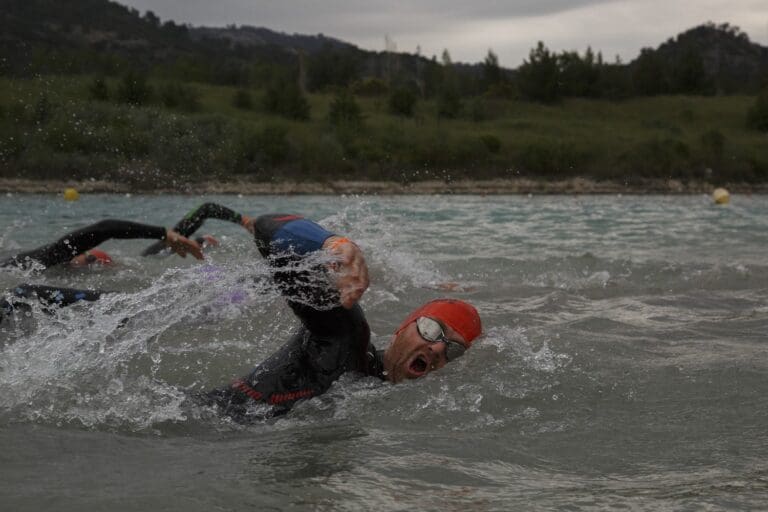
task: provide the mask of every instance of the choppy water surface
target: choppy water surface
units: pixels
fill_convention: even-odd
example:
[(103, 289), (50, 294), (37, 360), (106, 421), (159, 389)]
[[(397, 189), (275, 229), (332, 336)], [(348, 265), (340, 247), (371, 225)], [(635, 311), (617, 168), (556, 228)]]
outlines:
[(485, 334), (465, 357), (422, 380), (394, 386), (369, 379), (344, 378), (325, 395), (302, 403), (283, 419), (242, 427), (186, 403), (184, 390), (214, 388), (241, 374), (275, 350), (294, 328), (295, 319), (270, 285), (253, 244), (238, 227), (211, 220), (202, 228), (222, 240), (203, 263), (176, 258), (140, 258), (146, 241), (112, 241), (103, 246), (121, 263), (115, 268), (92, 271), (2, 272), (0, 289), (24, 281), (120, 291), (102, 301), (45, 314), (36, 310), (34, 329), (0, 334), (0, 500), (6, 510), (552, 510), (679, 510), (764, 509), (768, 492), (768, 263), (768, 197), (735, 197), (728, 207), (714, 207), (708, 197), (266, 197), (150, 197), (90, 196), (75, 204), (44, 196), (0, 196), (0, 255), (51, 241), (67, 231), (109, 216), (169, 226), (202, 200), (215, 200), (248, 214), (297, 211), (355, 239), (367, 254), (373, 284), (363, 300), (376, 344), (385, 345), (393, 328), (412, 307), (439, 295), (438, 282), (459, 282), (462, 289), (452, 295), (474, 302), (483, 317)]

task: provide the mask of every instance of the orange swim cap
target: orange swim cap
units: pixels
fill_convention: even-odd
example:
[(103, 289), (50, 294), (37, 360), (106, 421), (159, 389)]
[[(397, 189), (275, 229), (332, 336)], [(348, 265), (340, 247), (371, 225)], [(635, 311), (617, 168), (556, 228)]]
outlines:
[(429, 317), (438, 320), (458, 333), (466, 342), (466, 347), (469, 348), (474, 340), (482, 333), (482, 327), (480, 317), (477, 311), (472, 305), (457, 299), (436, 299), (423, 305), (411, 313), (400, 325), (396, 331), (396, 334), (420, 317)]

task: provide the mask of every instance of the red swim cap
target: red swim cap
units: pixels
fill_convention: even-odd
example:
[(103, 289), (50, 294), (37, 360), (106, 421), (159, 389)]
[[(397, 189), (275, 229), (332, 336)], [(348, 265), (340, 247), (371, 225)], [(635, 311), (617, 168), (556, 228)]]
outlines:
[(437, 299), (423, 305), (411, 313), (401, 324), (396, 331), (398, 333), (421, 316), (433, 318), (440, 321), (454, 330), (466, 341), (467, 349), (481, 333), (482, 329), (480, 317), (476, 309), (471, 305), (463, 301), (455, 299)]
[(95, 258), (96, 262), (105, 265), (109, 265), (113, 263), (112, 258), (105, 252), (101, 250), (97, 249), (92, 249), (84, 253)]

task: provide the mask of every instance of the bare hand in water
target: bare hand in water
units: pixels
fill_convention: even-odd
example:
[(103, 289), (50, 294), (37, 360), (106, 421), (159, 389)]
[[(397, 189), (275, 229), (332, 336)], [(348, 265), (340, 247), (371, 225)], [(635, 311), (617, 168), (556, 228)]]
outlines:
[(340, 294), (340, 300), (343, 307), (350, 309), (362, 296), (369, 285), (368, 269), (362, 252), (356, 244), (343, 237), (333, 236), (325, 241), (322, 247), (335, 257), (335, 261), (329, 266), (335, 271), (336, 284)]
[(255, 224), (256, 218), (247, 216), (248, 215), (241, 215), (241, 225), (248, 231), (252, 234), (256, 233), (255, 232)]
[(185, 257), (188, 253), (193, 255), (197, 259), (202, 260), (203, 256), (202, 249), (198, 243), (185, 237), (174, 231), (167, 229), (166, 232), (165, 243), (170, 249), (181, 257)]

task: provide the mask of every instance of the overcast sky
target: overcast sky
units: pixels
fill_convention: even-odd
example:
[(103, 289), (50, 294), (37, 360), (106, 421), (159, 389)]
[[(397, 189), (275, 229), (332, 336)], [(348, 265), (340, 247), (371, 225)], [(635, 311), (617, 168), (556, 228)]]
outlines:
[(415, 1), (387, 0), (118, 0), (141, 11), (151, 10), (165, 21), (169, 19), (198, 26), (251, 25), (289, 33), (314, 34), (322, 33), (354, 44), (364, 49), (384, 50), (386, 34), (396, 45), (398, 51), (413, 53), (419, 45), (424, 56), (440, 55), (444, 47), (448, 49), (454, 61), (477, 62), (483, 59), (490, 47), (494, 50), (503, 66), (513, 68), (519, 66), (539, 39), (552, 50), (583, 50), (588, 46), (601, 51), (608, 61), (618, 55), (626, 62), (636, 57), (642, 47), (653, 47), (689, 28), (710, 21), (739, 26), (755, 42), (768, 46), (768, 0), (420, 0)]

